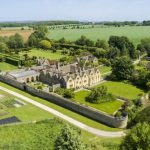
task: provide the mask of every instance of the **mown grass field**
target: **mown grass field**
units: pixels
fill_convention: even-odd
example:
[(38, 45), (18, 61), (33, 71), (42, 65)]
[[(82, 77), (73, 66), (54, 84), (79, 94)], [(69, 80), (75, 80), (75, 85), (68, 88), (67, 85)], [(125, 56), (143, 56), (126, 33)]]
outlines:
[(51, 60), (56, 60), (61, 58), (65, 55), (62, 55), (60, 51), (58, 51), (54, 53), (52, 51), (48, 50), (48, 51), (40, 49), (32, 49), (28, 52), (20, 52), (20, 56), (23, 56), (24, 54), (28, 54), (28, 56), (32, 57), (33, 56), (40, 57), (44, 57)]
[(132, 26), (118, 27), (114, 27), (102, 26), (97, 28), (83, 29), (65, 29), (49, 30), (49, 32), (48, 37), (52, 39), (56, 39), (57, 40), (63, 37), (64, 37), (68, 40), (72, 40), (71, 41), (78, 39), (81, 35), (84, 35), (91, 39), (91, 40), (96, 41), (98, 39), (103, 39), (108, 40), (111, 35), (123, 36), (127, 36), (136, 46), (139, 43), (142, 38), (145, 38), (150, 37), (150, 26)]
[(145, 92), (140, 89), (132, 85), (127, 84), (120, 82), (106, 81), (108, 82), (105, 82), (96, 86), (96, 87), (101, 86), (103, 85), (107, 87), (108, 91), (109, 92), (115, 95), (115, 96), (119, 96), (130, 99), (132, 100), (137, 98), (139, 94), (144, 93), (142, 92)]
[(47, 101), (38, 97), (32, 95), (22, 91), (13, 87), (8, 85), (1, 82), (0, 81), (0, 86), (2, 86), (14, 91), (19, 93), (32, 99), (34, 99), (34, 100), (46, 105), (62, 113), (75, 119), (88, 125), (95, 128), (104, 130), (109, 131), (119, 131), (122, 129), (112, 128), (105, 125), (95, 121), (83, 116), (69, 110), (54, 104)]
[(33, 32), (32, 28), (31, 30), (26, 29), (22, 30), (18, 28), (11, 28), (13, 29), (9, 28), (4, 29), (0, 30), (0, 36), (1, 36), (5, 37), (4, 36), (8, 37), (17, 33), (21, 35), (22, 36), (23, 36), (25, 42), (27, 40), (29, 36), (33, 33)]
[[(3, 119), (8, 117), (15, 116), (23, 122), (37, 121), (45, 119), (51, 118), (54, 116), (49, 113), (29, 103), (24, 102), (23, 100), (19, 99), (16, 97), (0, 90), (0, 107), (1, 105), (0, 110), (0, 119)], [(17, 99), (22, 102), (26, 104), (21, 106), (20, 107), (16, 107), (14, 106), (15, 102), (16, 98)], [(1, 115), (1, 114), (5, 113), (5, 115)]]
[(15, 66), (5, 62), (0, 62), (0, 70), (5, 71), (7, 71), (17, 69), (17, 66)]
[(112, 101), (104, 103), (98, 104), (93, 104), (86, 101), (86, 97), (89, 95), (90, 91), (85, 90), (81, 90), (81, 91), (75, 93), (75, 98), (73, 100), (81, 104), (83, 104), (90, 107), (94, 108), (109, 114), (112, 115), (113, 115), (113, 113), (117, 111), (123, 104), (123, 102), (116, 100), (117, 101)]

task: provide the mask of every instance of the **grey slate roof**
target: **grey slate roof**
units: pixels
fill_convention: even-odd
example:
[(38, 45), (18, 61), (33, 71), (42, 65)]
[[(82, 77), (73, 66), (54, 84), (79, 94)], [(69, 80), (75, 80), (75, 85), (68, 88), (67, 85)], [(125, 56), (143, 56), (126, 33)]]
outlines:
[(25, 71), (13, 72), (12, 72), (8, 74), (16, 78), (27, 77), (27, 76), (38, 75), (39, 73), (34, 70), (23, 70)]

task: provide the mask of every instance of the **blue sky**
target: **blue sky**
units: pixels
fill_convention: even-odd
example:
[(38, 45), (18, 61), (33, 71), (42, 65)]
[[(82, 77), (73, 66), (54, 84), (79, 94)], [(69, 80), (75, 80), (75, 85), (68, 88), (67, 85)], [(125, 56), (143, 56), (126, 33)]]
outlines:
[(36, 20), (73, 20), (88, 21), (86, 20), (93, 21), (114, 21), (135, 20), (150, 20), (150, 0), (0, 0), (0, 21), (15, 21)]

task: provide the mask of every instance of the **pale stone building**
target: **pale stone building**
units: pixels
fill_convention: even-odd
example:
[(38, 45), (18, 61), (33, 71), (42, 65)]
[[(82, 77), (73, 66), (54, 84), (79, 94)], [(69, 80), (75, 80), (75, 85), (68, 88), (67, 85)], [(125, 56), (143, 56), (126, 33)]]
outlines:
[(22, 83), (26, 83), (38, 81), (39, 79), (39, 77), (40, 73), (34, 70), (23, 70), (19, 71), (11, 72), (8, 74), (6, 75), (9, 76), (9, 77), (14, 79)]
[(15, 72), (11, 72), (7, 75), (10, 77), (20, 82), (25, 83), (39, 81), (47, 84), (50, 86), (61, 87), (65, 88), (70, 89), (72, 88), (77, 89), (90, 86), (99, 82), (100, 82), (101, 78), (101, 75), (99, 69), (94, 67), (94, 68), (86, 66), (80, 66), (80, 61), (83, 60), (86, 62), (89, 62), (94, 63), (98, 60), (96, 58), (90, 55), (89, 56), (85, 56), (77, 59), (77, 60), (75, 63), (66, 65), (60, 65), (62, 64), (58, 61), (53, 61), (45, 59), (39, 59), (38, 61), (38, 65), (40, 66), (32, 67), (32, 68), (28, 70), (24, 70)]

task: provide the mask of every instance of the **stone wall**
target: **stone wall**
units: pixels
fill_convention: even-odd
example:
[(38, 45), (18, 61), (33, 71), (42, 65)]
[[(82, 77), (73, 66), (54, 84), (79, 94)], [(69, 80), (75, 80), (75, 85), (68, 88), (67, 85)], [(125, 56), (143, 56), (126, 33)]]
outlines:
[(6, 83), (15, 87), (21, 90), (24, 90), (24, 84), (21, 83), (15, 80), (2, 75), (0, 75), (0, 81)]
[(26, 90), (29, 93), (45, 99), (60, 106), (61, 106), (73, 111), (90, 118), (97, 121), (108, 125), (112, 127), (123, 128), (124, 128), (128, 125), (127, 124), (128, 117), (120, 118), (116, 118), (113, 116), (107, 114), (103, 112), (97, 110), (90, 107), (85, 106), (71, 101), (71, 100), (66, 99), (58, 95), (53, 93), (49, 93), (41, 90), (36, 89), (13, 80), (6, 77), (0, 75), (0, 81), (4, 82), (18, 88), (22, 90)]

